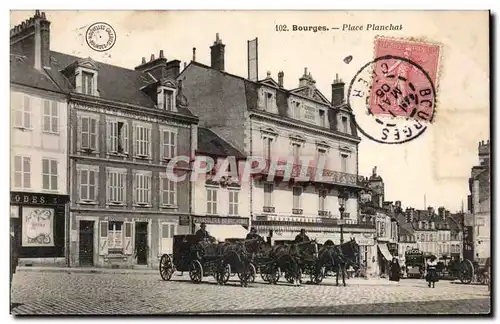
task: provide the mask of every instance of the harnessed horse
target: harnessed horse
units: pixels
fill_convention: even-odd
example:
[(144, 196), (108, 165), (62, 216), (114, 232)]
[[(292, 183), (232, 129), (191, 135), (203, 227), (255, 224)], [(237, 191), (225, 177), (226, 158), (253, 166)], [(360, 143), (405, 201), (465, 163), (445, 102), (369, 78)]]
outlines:
[[(270, 255), (273, 260), (276, 267), (283, 269), (286, 271), (293, 281), (294, 286), (300, 286), (301, 281), (302, 269), (301, 269), (304, 263), (312, 262), (317, 258), (318, 252), (318, 244), (314, 241), (309, 242), (304, 242), (273, 246)], [(275, 277), (273, 273), (271, 277)]]
[(339, 272), (343, 273), (342, 274), (342, 281), (344, 286), (346, 286), (345, 277), (345, 272), (347, 267), (351, 265), (357, 267), (359, 263), (359, 246), (355, 240), (353, 238), (347, 242), (340, 245), (335, 246), (333, 255), (335, 264), (337, 269), (336, 276), (336, 285), (339, 286)]

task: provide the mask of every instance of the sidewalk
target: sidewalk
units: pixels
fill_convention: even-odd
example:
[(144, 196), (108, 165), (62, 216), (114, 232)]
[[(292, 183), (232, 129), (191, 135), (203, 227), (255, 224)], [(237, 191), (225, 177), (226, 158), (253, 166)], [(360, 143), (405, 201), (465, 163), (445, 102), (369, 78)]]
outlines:
[(103, 273), (110, 274), (148, 274), (146, 275), (154, 274), (158, 274), (159, 276), (159, 271), (154, 269), (120, 269), (104, 268), (80, 267), (76, 268), (60, 267), (48, 267), (44, 266), (34, 267), (18, 266), (15, 272), (53, 272), (76, 273), (92, 273), (99, 274)]

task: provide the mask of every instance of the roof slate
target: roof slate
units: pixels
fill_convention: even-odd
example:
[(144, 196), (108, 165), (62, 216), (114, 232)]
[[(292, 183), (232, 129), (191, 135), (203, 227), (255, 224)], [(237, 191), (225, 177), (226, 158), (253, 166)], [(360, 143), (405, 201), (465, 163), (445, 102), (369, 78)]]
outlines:
[(238, 150), (211, 130), (206, 128), (198, 127), (198, 147), (197, 152), (202, 153), (219, 156), (234, 156), (238, 159), (246, 158), (245, 155)]
[(25, 60), (24, 56), (12, 54), (10, 56), (10, 82), (13, 83), (22, 85), (41, 89), (54, 92), (63, 92), (55, 83), (45, 71), (40, 71), (36, 69), (27, 62)]

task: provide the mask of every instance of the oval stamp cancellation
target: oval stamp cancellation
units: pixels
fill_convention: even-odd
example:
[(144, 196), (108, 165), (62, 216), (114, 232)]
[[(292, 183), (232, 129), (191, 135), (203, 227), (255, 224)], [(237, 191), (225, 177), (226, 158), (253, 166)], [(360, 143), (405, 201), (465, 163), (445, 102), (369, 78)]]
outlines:
[(103, 52), (108, 50), (112, 48), (116, 41), (116, 34), (113, 28), (109, 24), (102, 22), (98, 22), (93, 24), (87, 29), (86, 36), (86, 41), (89, 47), (96, 51)]
[(435, 114), (436, 100), (436, 85), (438, 73), (440, 53), (440, 45), (422, 43), (411, 41), (386, 38), (376, 38), (375, 43), (375, 59), (367, 63), (359, 70), (351, 81), (348, 92), (348, 103), (355, 113), (355, 119), (357, 127), (362, 134), (377, 142), (385, 144), (399, 144), (407, 142), (421, 136), (433, 120)]

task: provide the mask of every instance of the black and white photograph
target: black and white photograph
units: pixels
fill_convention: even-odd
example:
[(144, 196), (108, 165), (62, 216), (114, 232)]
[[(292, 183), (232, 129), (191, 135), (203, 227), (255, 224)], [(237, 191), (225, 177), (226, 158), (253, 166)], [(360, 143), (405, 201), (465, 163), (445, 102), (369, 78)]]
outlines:
[(10, 165), (10, 314), (15, 317), (53, 315), (311, 315), (492, 315), (491, 261), (493, 229), (491, 218), (492, 112), (490, 100), (490, 12), (486, 10), (467, 11), (325, 10), (312, 11), (220, 10), (38, 10), (10, 10), (9, 91), (10, 118), (8, 122)]

